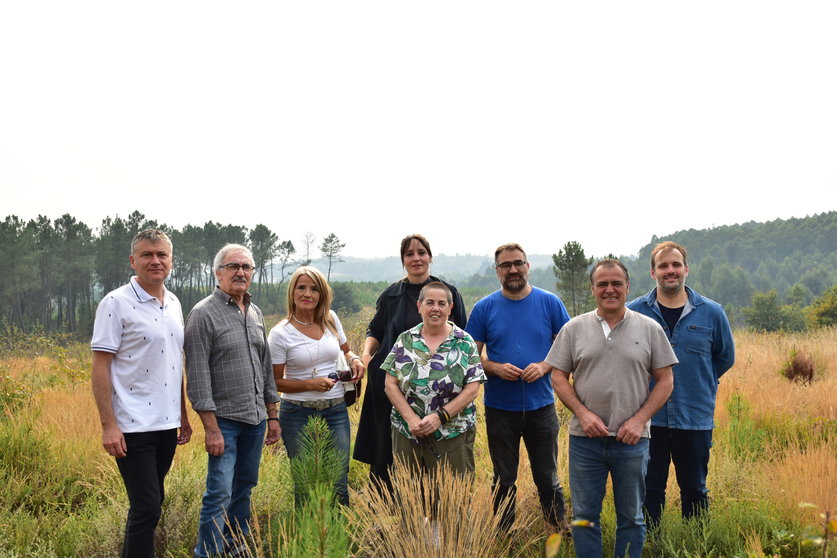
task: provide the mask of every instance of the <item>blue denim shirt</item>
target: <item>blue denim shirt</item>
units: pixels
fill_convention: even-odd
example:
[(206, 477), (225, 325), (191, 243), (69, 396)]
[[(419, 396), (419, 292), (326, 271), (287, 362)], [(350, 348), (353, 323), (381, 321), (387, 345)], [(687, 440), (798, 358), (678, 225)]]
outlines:
[(714, 411), (718, 380), (734, 363), (734, 343), (729, 322), (721, 306), (715, 302), (686, 287), (688, 301), (673, 331), (669, 331), (656, 299), (656, 288), (647, 294), (630, 302), (628, 308), (652, 318), (662, 326), (669, 338), (679, 362), (673, 369), (674, 377), (674, 389), (669, 400), (652, 418), (652, 425), (685, 430), (711, 430), (714, 426)]

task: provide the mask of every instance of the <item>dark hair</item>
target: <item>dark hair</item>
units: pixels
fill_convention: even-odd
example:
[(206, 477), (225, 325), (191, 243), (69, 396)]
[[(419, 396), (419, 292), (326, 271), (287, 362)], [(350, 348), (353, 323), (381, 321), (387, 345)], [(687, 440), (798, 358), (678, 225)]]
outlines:
[(427, 252), (432, 259), (432, 251), (430, 247), (429, 243), (426, 238), (422, 235), (418, 234), (412, 234), (403, 238), (401, 242), (400, 251), (401, 260), (403, 261), (405, 255), (413, 239), (420, 242), (423, 246)]
[(418, 301), (421, 302), (426, 298), (426, 291), (433, 289), (437, 289), (442, 291), (446, 293), (446, 298), (448, 303), (452, 305), (452, 294), (450, 290), (444, 283), (437, 281), (432, 281), (423, 286), (418, 297)]
[(526, 259), (526, 253), (520, 244), (516, 243), (508, 243), (500, 246), (495, 250), (495, 264), (497, 264), (500, 253), (504, 251), (521, 251), (524, 255), (524, 259)]
[(590, 284), (593, 285), (593, 277), (596, 270), (600, 267), (617, 267), (621, 268), (625, 275), (626, 281), (630, 282), (629, 274), (627, 269), (623, 263), (619, 260), (614, 258), (606, 258), (597, 262), (592, 268), (589, 275), (590, 280)]
[(683, 264), (687, 266), (687, 252), (685, 247), (680, 244), (673, 241), (664, 241), (657, 244), (652, 251), (651, 256), (651, 268), (655, 268), (655, 256), (662, 252), (673, 249), (679, 250), (683, 257)]
[(146, 241), (153, 242), (151, 243), (163, 242), (167, 244), (170, 252), (173, 250), (172, 242), (167, 234), (162, 230), (151, 228), (147, 228), (136, 233), (131, 243), (131, 254), (134, 254), (136, 247), (139, 242)]

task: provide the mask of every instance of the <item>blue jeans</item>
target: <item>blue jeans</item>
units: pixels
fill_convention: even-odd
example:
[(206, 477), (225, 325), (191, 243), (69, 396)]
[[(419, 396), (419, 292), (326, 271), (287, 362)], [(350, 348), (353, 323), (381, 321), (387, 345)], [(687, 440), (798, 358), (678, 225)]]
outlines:
[(208, 471), (199, 522), (198, 542), (195, 551), (195, 556), (200, 558), (217, 555), (243, 544), (250, 530), (250, 496), (252, 488), (257, 485), (260, 461), (265, 435), (266, 421), (254, 425), (218, 417), (217, 422), (224, 439), (224, 453), (219, 456), (208, 456)]
[[(295, 458), (300, 450), (300, 434), (310, 417), (319, 416), (325, 420), (334, 436), (336, 448), (341, 453), (342, 471), (335, 487), (338, 500), (343, 505), (349, 506), (348, 485), (348, 479), (350, 444), (350, 424), (346, 404), (340, 403), (332, 407), (321, 410), (305, 407), (283, 400), (280, 404), (279, 420), (282, 431), (282, 436), (288, 455), (291, 459)], [(295, 501), (299, 504), (301, 495), (298, 490), (301, 487), (295, 487)]]
[(499, 527), (505, 531), (510, 529), (515, 519), (515, 500), (521, 436), (527, 449), (533, 480), (537, 489), (544, 518), (550, 524), (557, 525), (563, 520), (565, 512), (563, 493), (557, 475), (558, 438), (559, 426), (555, 406), (551, 404), (531, 411), (508, 411), (487, 407), (485, 411), (488, 446), (494, 472), (493, 485), (495, 492), (494, 511), (496, 515), (502, 504), (506, 504)]
[(160, 518), (164, 496), (164, 479), (171, 465), (175, 453), (177, 437), (177, 429), (131, 433), (124, 433), (127, 450), (126, 457), (115, 459), (125, 485), (129, 501), (129, 509), (121, 558), (154, 558), (154, 547), (155, 529)]
[(712, 430), (685, 430), (651, 426), (650, 459), (646, 476), (646, 488), (645, 507), (649, 526), (654, 526), (659, 523), (665, 503), (666, 489), (670, 464), (673, 460), (681, 497), (681, 513), (684, 518), (690, 518), (708, 508), (709, 503), (706, 482), (712, 437)]
[(649, 439), (644, 437), (637, 445), (629, 445), (616, 441), (615, 437), (603, 437), (589, 438), (571, 435), (569, 442), (569, 468), (572, 503), (575, 520), (586, 520), (592, 522), (591, 526), (573, 526), (573, 534), (576, 556), (583, 558), (602, 556), (602, 548), (600, 519), (602, 504), (605, 495), (608, 473), (612, 479), (616, 518), (616, 541), (614, 555), (618, 558), (626, 557), (640, 558), (646, 532), (642, 509), (645, 492), (644, 478), (647, 471)]

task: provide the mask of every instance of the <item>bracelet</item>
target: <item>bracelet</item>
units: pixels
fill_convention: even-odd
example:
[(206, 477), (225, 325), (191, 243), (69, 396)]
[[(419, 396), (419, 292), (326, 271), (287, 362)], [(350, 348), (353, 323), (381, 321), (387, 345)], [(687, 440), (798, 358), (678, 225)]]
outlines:
[(446, 424), (450, 419), (451, 418), (449, 414), (444, 407), (442, 407), (436, 411), (436, 414), (439, 418), (442, 425)]
[(362, 360), (361, 358), (356, 355), (355, 355), (350, 359), (349, 360), (350, 365), (354, 360)]
[(279, 418), (277, 417), (269, 417), (268, 416), (267, 421), (279, 421)]

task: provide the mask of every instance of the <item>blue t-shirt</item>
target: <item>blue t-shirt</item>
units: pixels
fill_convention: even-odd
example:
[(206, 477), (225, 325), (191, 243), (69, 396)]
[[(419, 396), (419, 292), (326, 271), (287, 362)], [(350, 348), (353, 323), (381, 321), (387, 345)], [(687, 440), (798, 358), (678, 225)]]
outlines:
[[(543, 362), (551, 347), (554, 337), (569, 320), (569, 316), (561, 300), (556, 295), (532, 286), (532, 291), (526, 298), (519, 300), (508, 299), (498, 290), (477, 302), (472, 311), (465, 330), (477, 341), (485, 344), (489, 360), (502, 363), (508, 362), (522, 369), (532, 363)], [(487, 407), (511, 411), (531, 411), (554, 403), (554, 395), (551, 384), (551, 375), (547, 374), (534, 382), (528, 383), (522, 380), (510, 381), (489, 374), (485, 389), (484, 402)]]

